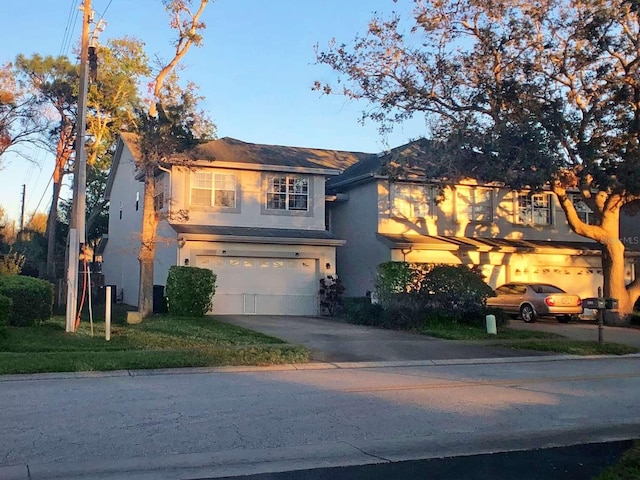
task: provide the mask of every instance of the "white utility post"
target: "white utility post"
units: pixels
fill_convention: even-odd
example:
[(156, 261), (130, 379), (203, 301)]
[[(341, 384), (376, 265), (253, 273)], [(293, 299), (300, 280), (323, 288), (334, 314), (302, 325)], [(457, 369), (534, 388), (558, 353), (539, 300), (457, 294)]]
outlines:
[(111, 311), (112, 303), (111, 305), (112, 299), (111, 286), (106, 286), (105, 291), (106, 289), (105, 310), (105, 340), (110, 342), (111, 330)]
[(86, 242), (85, 233), (86, 187), (86, 156), (85, 147), (86, 125), (86, 103), (88, 87), (88, 64), (89, 26), (92, 21), (91, 0), (83, 0), (83, 17), (80, 60), (80, 75), (76, 132), (73, 199), (73, 205), (70, 223), (68, 264), (67, 273), (67, 295), (65, 332), (75, 332), (78, 298), (78, 265), (81, 247), (84, 254), (84, 247)]

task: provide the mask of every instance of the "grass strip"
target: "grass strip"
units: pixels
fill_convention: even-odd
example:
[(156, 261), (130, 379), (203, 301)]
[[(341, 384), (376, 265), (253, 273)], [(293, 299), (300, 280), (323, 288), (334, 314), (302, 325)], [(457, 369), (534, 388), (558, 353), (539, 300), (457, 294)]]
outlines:
[(607, 468), (592, 480), (636, 480), (640, 479), (640, 440), (637, 440), (632, 448), (626, 452), (618, 463)]
[(125, 351), (65, 351), (32, 353), (0, 352), (0, 374), (95, 371), (197, 367), (208, 367), (234, 365), (269, 365), (291, 363), (303, 363), (307, 361), (307, 351), (303, 347), (290, 345), (280, 346), (247, 346), (231, 348), (202, 348), (186, 350), (147, 350)]

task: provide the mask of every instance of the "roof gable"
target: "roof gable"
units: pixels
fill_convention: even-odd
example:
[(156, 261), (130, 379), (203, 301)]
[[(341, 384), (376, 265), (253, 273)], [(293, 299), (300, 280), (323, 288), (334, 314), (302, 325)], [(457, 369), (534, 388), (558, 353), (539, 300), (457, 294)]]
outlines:
[(339, 176), (330, 180), (327, 188), (336, 190), (376, 178), (393, 175), (394, 168), (402, 169), (402, 176), (407, 179), (414, 179), (435, 178), (434, 172), (427, 172), (425, 168), (425, 158), (430, 146), (429, 140), (422, 138), (392, 149), (377, 155), (372, 155), (349, 167)]

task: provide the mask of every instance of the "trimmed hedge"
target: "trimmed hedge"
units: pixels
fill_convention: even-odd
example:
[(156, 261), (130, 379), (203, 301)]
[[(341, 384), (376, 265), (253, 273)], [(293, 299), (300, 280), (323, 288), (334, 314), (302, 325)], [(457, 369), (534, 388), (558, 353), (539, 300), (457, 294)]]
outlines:
[[(373, 304), (369, 297), (346, 297), (343, 302), (345, 317), (350, 323), (392, 329), (412, 330), (433, 323), (454, 322), (449, 312), (438, 310), (426, 310), (418, 311), (415, 306), (399, 305), (389, 308), (384, 308), (379, 304)], [(457, 320), (461, 323), (485, 327), (486, 315), (493, 314), (496, 318), (496, 326), (503, 326), (509, 324), (509, 317), (502, 309), (490, 307), (482, 307), (477, 313), (469, 314)]]
[(211, 270), (202, 268), (182, 266), (172, 266), (169, 270), (165, 291), (168, 303), (169, 312), (173, 315), (180, 316), (204, 316), (212, 307), (212, 300), (215, 293), (217, 276)]
[(348, 297), (343, 299), (343, 312), (351, 324), (352, 323), (360, 325), (382, 326), (384, 310), (380, 304), (372, 304), (370, 297)]
[(9, 317), (10, 317), (13, 304), (13, 301), (8, 297), (4, 295), (0, 295), (0, 327), (5, 326), (3, 325), (8, 325), (9, 321)]
[[(387, 262), (379, 265), (376, 283), (376, 292), (383, 309), (377, 324), (388, 328), (409, 329), (419, 327), (432, 322), (454, 322), (474, 324), (484, 322), (486, 309), (486, 298), (492, 294), (492, 290), (485, 282), (477, 269), (463, 265), (418, 264), (403, 262)], [(498, 313), (496, 317), (497, 322), (503, 317)]]
[(53, 284), (47, 281), (25, 276), (2, 276), (0, 279), (0, 295), (7, 297), (11, 300), (12, 305), (9, 310), (8, 321), (9, 325), (21, 327), (34, 325), (49, 319), (52, 315), (54, 296), (54, 289)]

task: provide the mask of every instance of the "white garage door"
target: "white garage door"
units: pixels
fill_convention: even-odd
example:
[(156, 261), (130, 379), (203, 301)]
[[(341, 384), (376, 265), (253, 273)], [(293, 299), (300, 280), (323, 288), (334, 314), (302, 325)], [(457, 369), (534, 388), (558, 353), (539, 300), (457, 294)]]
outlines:
[(316, 315), (318, 311), (318, 282), (316, 260), (310, 259), (256, 258), (248, 257), (197, 256), (196, 266), (210, 269), (217, 275), (216, 292), (213, 301), (213, 313), (224, 314), (263, 314), (286, 315)]

